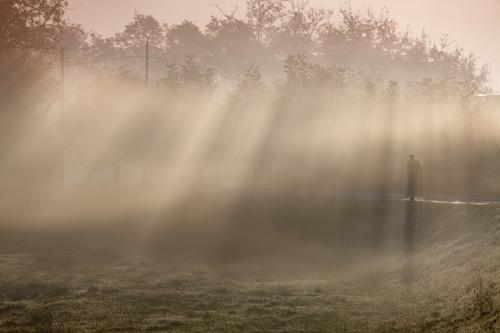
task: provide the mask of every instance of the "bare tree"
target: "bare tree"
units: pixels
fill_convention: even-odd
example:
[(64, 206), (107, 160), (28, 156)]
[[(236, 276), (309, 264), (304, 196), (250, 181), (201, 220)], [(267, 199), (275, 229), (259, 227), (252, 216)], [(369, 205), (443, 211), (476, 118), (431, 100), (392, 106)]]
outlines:
[(270, 35), (277, 28), (276, 23), (283, 14), (285, 0), (247, 0), (247, 14), (246, 16), (248, 21), (255, 29), (258, 41), (262, 43), (271, 37)]

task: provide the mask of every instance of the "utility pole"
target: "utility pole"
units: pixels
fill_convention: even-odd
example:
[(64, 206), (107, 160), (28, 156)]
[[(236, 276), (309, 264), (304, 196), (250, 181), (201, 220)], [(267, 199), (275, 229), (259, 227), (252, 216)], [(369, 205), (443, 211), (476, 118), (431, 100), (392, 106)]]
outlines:
[(65, 51), (64, 46), (61, 46), (60, 51), (60, 75), (61, 83), (60, 92), (60, 126), (62, 145), (61, 144), (62, 152), (61, 170), (60, 173), (62, 182), (64, 183), (66, 177), (65, 174), (66, 172), (65, 159), (66, 161), (64, 148), (65, 144), (64, 140), (65, 138), (64, 118), (65, 106)]
[[(146, 42), (145, 59), (145, 84), (146, 88), (148, 86), (149, 76), (149, 38)], [(146, 185), (148, 178), (148, 168), (149, 162), (148, 158), (147, 153), (146, 153), (143, 158), (142, 163), (142, 183)]]
[(145, 65), (145, 83), (146, 87), (148, 85), (149, 77), (149, 40), (147, 40), (146, 43), (146, 48)]
[(65, 65), (64, 67), (65, 59), (65, 50), (63, 46), (62, 46), (60, 50), (60, 64), (61, 66), (60, 71), (61, 79), (60, 100), (61, 112), (61, 116), (63, 116), (64, 110), (65, 90)]

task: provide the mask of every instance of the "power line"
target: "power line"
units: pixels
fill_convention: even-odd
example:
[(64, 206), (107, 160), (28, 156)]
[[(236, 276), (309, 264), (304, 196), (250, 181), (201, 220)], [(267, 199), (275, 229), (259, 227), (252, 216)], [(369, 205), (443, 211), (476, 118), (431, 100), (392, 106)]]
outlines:
[[(107, 62), (137, 58), (138, 59), (151, 59), (179, 66), (183, 66), (183, 63), (160, 57), (154, 56), (150, 56), (149, 52), (145, 55), (137, 55), (121, 56), (106, 58), (102, 58), (85, 61), (79, 62), (64, 62), (64, 64), (58, 63), (51, 63), (41, 68), (43, 70), (48, 70), (54, 67), (63, 65), (66, 67), (72, 67), (88, 65)], [(220, 77), (231, 81), (235, 79), (218, 72), (214, 73)], [(53, 48), (38, 48), (33, 51), (45, 50), (49, 50), (53, 51)], [(12, 48), (12, 50), (28, 50), (21, 48)]]
[[(179, 66), (182, 66), (183, 64), (179, 62), (159, 57), (155, 56), (151, 56), (147, 57), (146, 55), (132, 55), (128, 56), (123, 56), (107, 58), (103, 58), (80, 62), (65, 62), (64, 65), (66, 67), (72, 67), (88, 65), (113, 61), (131, 59), (147, 59), (147, 58), (172, 64)], [(233, 79), (217, 71), (216, 75), (222, 78), (229, 80), (233, 80)], [(42, 69), (49, 69), (55, 66), (58, 66), (59, 64), (52, 63)]]
[(65, 63), (64, 65), (68, 67), (78, 66), (83, 65), (106, 62), (120, 60), (136, 58), (145, 58), (145, 56), (140, 56), (135, 55), (131, 56), (124, 56), (108, 58), (100, 59), (96, 59), (83, 62), (71, 63)]

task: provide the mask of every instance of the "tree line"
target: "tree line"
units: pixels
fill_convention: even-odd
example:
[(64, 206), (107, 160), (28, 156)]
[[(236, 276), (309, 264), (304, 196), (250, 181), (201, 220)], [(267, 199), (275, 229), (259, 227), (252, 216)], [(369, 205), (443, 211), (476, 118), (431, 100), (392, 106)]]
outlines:
[[(0, 10), (0, 56), (1, 60), (2, 154), (20, 155), (18, 147), (26, 140), (46, 141), (45, 150), (36, 144), (35, 152), (56, 162), (62, 152), (72, 151), (88, 161), (90, 170), (98, 164), (113, 164), (117, 180), (122, 161), (139, 158), (152, 165), (165, 163), (178, 155), (180, 147), (186, 144), (186, 134), (197, 130), (195, 124), (205, 112), (216, 112), (224, 121), (214, 124), (213, 134), (203, 145), (197, 158), (205, 164), (222, 160), (244, 161), (237, 168), (244, 169), (246, 183), (264, 182), (280, 178), (280, 169), (292, 163), (316, 170), (304, 173), (304, 179), (294, 176), (297, 182), (307, 183), (311, 174), (318, 178), (315, 183), (326, 177), (323, 169), (348, 168), (348, 161), (330, 152), (342, 138), (344, 122), (337, 120), (353, 116), (356, 123), (348, 136), (352, 139), (372, 136), (370, 140), (353, 142), (351, 158), (369, 155), (371, 160), (381, 160), (407, 150), (412, 138), (387, 148), (387, 137), (394, 134), (394, 127), (400, 126), (403, 112), (419, 113), (427, 118), (453, 110), (459, 116), (471, 118), (462, 131), (474, 145), (485, 144), (485, 138), (473, 140), (478, 117), (472, 118), (480, 108), (474, 96), (487, 90), (488, 69), (478, 64), (474, 54), (467, 54), (446, 37), (435, 43), (425, 32), (417, 36), (408, 30), (401, 29), (386, 11), (356, 10), (347, 5), (335, 10), (315, 8), (300, 0), (247, 0), (245, 13), (221, 11), (203, 28), (187, 20), (178, 24), (163, 24), (152, 16), (136, 13), (123, 30), (110, 37), (103, 37), (65, 20), (64, 13), (67, 3), (61, 0), (7, 0)], [(146, 41), (150, 42), (150, 54), (167, 62), (152, 62), (150, 87), (143, 87), (143, 62), (133, 59), (89, 64), (71, 71), (92, 73), (90, 80), (72, 84), (78, 88), (60, 125), (47, 126), (46, 114), (58, 96), (59, 80), (56, 71), (46, 71), (47, 66), (57, 69), (59, 48), (64, 46), (69, 63), (143, 55)], [(455, 142), (456, 136), (450, 139), (447, 159), (463, 161), (459, 171), (476, 170), (477, 151), (463, 153), (463, 142)], [(110, 133), (114, 134), (112, 148), (97, 154), (94, 143), (109, 140)], [(428, 146), (437, 143), (420, 131), (419, 135)], [(248, 143), (243, 137), (259, 132), (255, 142)], [(382, 161), (374, 168), (377, 172), (389, 166)], [(26, 154), (32, 157), (33, 151), (26, 142)], [(238, 141), (244, 142), (246, 148), (234, 147)], [(370, 173), (359, 164), (361, 174)], [(373, 128), (364, 122), (373, 118)], [(29, 129), (29, 139), (22, 136)]]

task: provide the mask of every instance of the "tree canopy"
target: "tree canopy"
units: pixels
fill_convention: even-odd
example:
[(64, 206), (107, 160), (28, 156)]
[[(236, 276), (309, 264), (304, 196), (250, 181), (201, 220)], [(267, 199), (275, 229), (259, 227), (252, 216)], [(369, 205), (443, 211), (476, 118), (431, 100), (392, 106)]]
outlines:
[(57, 32), (63, 20), (64, 10), (67, 3), (65, 0), (3, 0), (0, 7), (0, 53), (10, 49), (19, 49), (19, 48), (31, 50), (51, 48), (55, 46)]
[[(247, 0), (246, 15), (239, 17), (234, 13), (212, 17), (206, 27), (201, 27), (190, 21), (185, 21), (178, 24), (162, 24), (153, 17), (135, 12), (132, 22), (125, 26), (123, 31), (110, 38), (104, 38), (89, 32), (86, 37), (72, 25), (66, 30), (73, 33), (73, 42), (65, 43), (68, 48), (81, 49), (83, 44), (92, 53), (87, 56), (100, 57), (142, 53), (145, 42), (149, 41), (155, 55), (180, 64), (188, 56), (192, 56), (199, 60), (201, 65), (208, 66), (224, 75), (236, 78), (250, 65), (254, 64), (262, 70), (263, 78), (274, 79), (280, 76), (283, 60), (292, 55), (303, 55), (313, 64), (355, 69), (384, 80), (393, 80), (407, 82), (420, 80), (426, 78), (474, 82), (477, 87), (483, 88), (487, 86), (488, 73), (487, 68), (478, 64), (475, 55), (466, 53), (447, 37), (433, 42), (425, 32), (417, 36), (408, 30), (401, 29), (396, 21), (385, 11), (378, 13), (368, 10), (356, 10), (346, 5), (337, 10), (312, 8), (305, 1), (293, 0)], [(50, 22), (56, 22), (61, 19), (61, 13), (57, 12)]]

